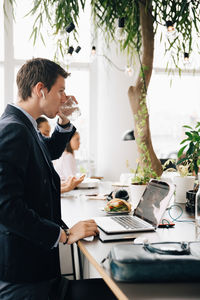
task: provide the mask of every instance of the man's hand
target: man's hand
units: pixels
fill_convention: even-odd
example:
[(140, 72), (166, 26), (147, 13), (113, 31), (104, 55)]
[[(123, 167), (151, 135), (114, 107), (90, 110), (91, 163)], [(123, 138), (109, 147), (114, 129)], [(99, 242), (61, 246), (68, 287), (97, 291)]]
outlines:
[(85, 174), (83, 175), (79, 178), (77, 178), (73, 176), (69, 176), (66, 181), (62, 182), (61, 183), (61, 193), (64, 193), (74, 189), (78, 185), (84, 180), (85, 176)]
[(69, 231), (70, 233), (68, 241), (68, 244), (71, 244), (83, 238), (91, 236), (96, 236), (99, 232), (99, 231), (96, 224), (94, 220), (90, 219), (92, 220), (81, 221), (74, 225)]
[(61, 230), (61, 234), (59, 242), (61, 243), (65, 243), (67, 238), (65, 231), (62, 229)]

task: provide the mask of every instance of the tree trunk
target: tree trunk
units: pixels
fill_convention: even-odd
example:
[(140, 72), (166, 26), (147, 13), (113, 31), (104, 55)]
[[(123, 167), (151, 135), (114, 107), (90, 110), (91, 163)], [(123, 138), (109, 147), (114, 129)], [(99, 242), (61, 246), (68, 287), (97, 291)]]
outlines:
[(142, 52), (141, 59), (139, 53), (140, 64), (141, 62), (140, 74), (137, 79), (135, 86), (131, 86), (128, 91), (129, 100), (134, 117), (134, 121), (135, 129), (134, 131), (139, 155), (140, 167), (151, 167), (157, 174), (159, 176), (161, 175), (163, 170), (160, 161), (157, 157), (155, 153), (152, 145), (150, 129), (149, 124), (149, 116), (147, 107), (146, 102), (146, 95), (152, 72), (153, 65), (154, 43), (153, 23), (153, 19), (150, 13), (150, 8), (147, 9), (145, 5), (150, 3), (152, 0), (145, 0), (145, 4), (139, 2), (140, 10), (140, 19), (142, 39)]

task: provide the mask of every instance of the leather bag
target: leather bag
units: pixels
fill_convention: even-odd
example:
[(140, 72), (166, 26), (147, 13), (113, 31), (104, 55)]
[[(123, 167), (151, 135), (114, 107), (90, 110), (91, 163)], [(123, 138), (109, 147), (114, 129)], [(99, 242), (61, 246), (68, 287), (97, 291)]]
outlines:
[(200, 242), (164, 242), (160, 243), (128, 244), (122, 244), (113, 246), (109, 254), (110, 270), (112, 276), (116, 281), (125, 282), (192, 282), (200, 281)]

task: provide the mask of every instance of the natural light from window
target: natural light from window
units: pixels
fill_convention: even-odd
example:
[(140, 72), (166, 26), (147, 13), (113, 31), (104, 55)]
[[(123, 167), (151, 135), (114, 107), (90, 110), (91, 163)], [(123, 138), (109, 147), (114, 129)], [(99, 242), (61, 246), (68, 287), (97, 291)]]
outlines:
[[(41, 31), (45, 41), (45, 46), (40, 39), (36, 41), (34, 48), (33, 45), (33, 37), (30, 41), (30, 37), (32, 32), (32, 27), (36, 16), (28, 15), (27, 17), (26, 15), (30, 10), (33, 5), (33, 0), (22, 0), (17, 2), (16, 7), (16, 21), (14, 24), (14, 54), (16, 59), (28, 59), (32, 57), (45, 57), (51, 59), (53, 59), (56, 48), (56, 44), (55, 40), (52, 35), (52, 29), (47, 26), (47, 23)], [(70, 47), (71, 45), (75, 48), (80, 44), (81, 50), (78, 54), (74, 53), (73, 57), (74, 57), (73, 61), (78, 62), (88, 62), (91, 48), (90, 37), (90, 6), (87, 4), (84, 12), (80, 12), (79, 29), (78, 28), (79, 36), (79, 43), (75, 42), (73, 38), (73, 34), (70, 35)], [(64, 33), (62, 37), (64, 40), (68, 33)], [(45, 18), (44, 21), (45, 24)]]
[(3, 1), (0, 1), (0, 60), (1, 62), (4, 58), (4, 29), (3, 31), (4, 27), (4, 20), (3, 5)]
[[(155, 40), (154, 69), (150, 83), (148, 93), (148, 103), (150, 119), (150, 125), (154, 149), (159, 159), (160, 158), (167, 158), (171, 156), (175, 158), (177, 151), (181, 148), (180, 143), (184, 137), (184, 130), (183, 125), (196, 125), (196, 121), (200, 121), (200, 87), (199, 83), (200, 79), (199, 56), (197, 50), (194, 50), (192, 55), (193, 61), (193, 65), (184, 65), (181, 77), (177, 71), (169, 75), (165, 70), (168, 59), (170, 59), (170, 54), (164, 55), (164, 44), (166, 41), (166, 28), (160, 28), (156, 36)], [(196, 73), (193, 73), (194, 64), (196, 68)], [(162, 38), (160, 41), (160, 34), (162, 31)]]
[[(81, 63), (88, 63), (91, 49), (90, 36), (90, 8), (88, 4), (84, 13), (81, 12), (79, 26), (80, 29), (79, 34), (79, 43), (75, 42), (70, 36), (70, 43), (75, 49), (77, 45), (81, 45), (81, 51), (77, 54), (73, 54), (72, 64), (69, 64), (68, 69), (71, 75), (66, 81), (66, 93), (75, 95), (80, 105), (81, 115), (77, 120), (73, 122), (80, 134), (81, 140), (81, 145), (76, 154), (76, 158), (87, 160), (89, 151), (89, 93), (89, 84), (90, 78), (89, 69), (89, 65), (82, 66)], [(14, 78), (16, 78), (17, 72), (22, 64), (21, 60), (26, 60), (35, 57), (43, 57), (53, 59), (55, 51), (55, 44), (52, 37), (45, 35), (45, 30), (43, 33), (45, 40), (46, 46), (44, 46), (41, 40), (37, 41), (35, 46), (33, 46), (33, 40), (28, 40), (32, 31), (32, 25), (35, 17), (30, 16), (26, 17), (26, 15), (30, 9), (32, 1), (28, 0), (24, 0), (17, 3), (16, 14), (16, 21), (14, 24), (13, 32), (14, 36), (14, 51), (15, 61), (20, 60), (20, 63), (15, 65), (14, 72)], [(17, 98), (17, 87), (14, 80), (13, 86), (14, 102)], [(53, 128), (57, 120), (49, 120)], [(64, 58), (62, 64), (66, 67)], [(72, 66), (74, 61), (77, 66)]]

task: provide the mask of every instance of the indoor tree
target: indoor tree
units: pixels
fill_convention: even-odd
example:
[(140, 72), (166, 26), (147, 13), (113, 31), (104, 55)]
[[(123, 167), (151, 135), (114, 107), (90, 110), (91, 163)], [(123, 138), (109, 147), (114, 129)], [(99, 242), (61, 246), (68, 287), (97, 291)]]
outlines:
[[(149, 124), (149, 116), (146, 101), (147, 94), (153, 66), (154, 50), (154, 39), (158, 26), (165, 26), (168, 33), (165, 45), (166, 52), (170, 50), (170, 56), (176, 68), (180, 70), (179, 63), (184, 54), (187, 60), (193, 50), (194, 42), (199, 42), (194, 40), (194, 36), (199, 37), (200, 19), (200, 1), (196, 0), (106, 0), (90, 0), (94, 25), (96, 29), (101, 29), (108, 44), (112, 41), (116, 41), (116, 47), (127, 54), (127, 62), (131, 63), (136, 55), (140, 64), (140, 68), (135, 85), (129, 87), (128, 94), (134, 119), (134, 131), (138, 148), (140, 164), (141, 167), (151, 169), (161, 176), (162, 170), (162, 166), (153, 149)], [(76, 24), (73, 34), (76, 39), (78, 39), (76, 27), (78, 23), (80, 10), (85, 8), (86, 0), (34, 0), (32, 9), (29, 13), (35, 15), (35, 20), (33, 28), (32, 36), (35, 42), (40, 36), (42, 39), (41, 28), (45, 27), (47, 20), (57, 40), (58, 51), (65, 57), (66, 49), (63, 45), (65, 43), (69, 45), (69, 37), (66, 38), (66, 27), (71, 23)], [(118, 38), (116, 38), (116, 20), (121, 20), (121, 27)]]

